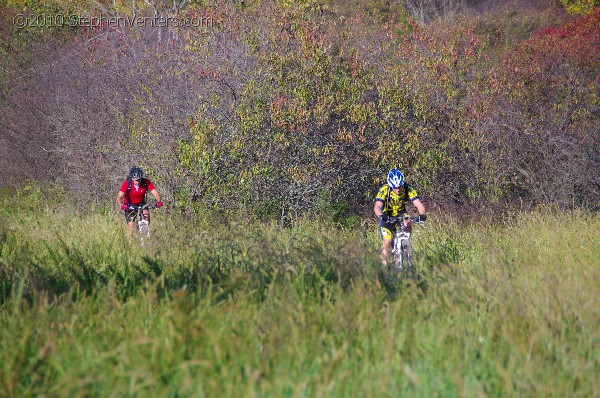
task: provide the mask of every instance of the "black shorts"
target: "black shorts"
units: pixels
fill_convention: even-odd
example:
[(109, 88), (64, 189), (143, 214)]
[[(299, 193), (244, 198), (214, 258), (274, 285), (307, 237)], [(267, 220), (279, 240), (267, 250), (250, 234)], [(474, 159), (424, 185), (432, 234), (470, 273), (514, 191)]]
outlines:
[[(380, 221), (379, 228), (380, 234), (383, 239), (393, 239), (393, 232), (395, 231), (397, 223), (401, 223), (403, 221), (399, 220), (395, 223), (391, 223), (387, 221)], [(396, 217), (404, 217), (407, 213), (405, 212), (400, 214)]]
[[(124, 215), (126, 222), (135, 222), (137, 219), (137, 210), (133, 210), (127, 209), (128, 210), (124, 210)], [(149, 209), (145, 209), (143, 212), (144, 212), (145, 219), (148, 221), (150, 220), (150, 214)], [(135, 206), (140, 206), (146, 204), (144, 203), (140, 204)]]

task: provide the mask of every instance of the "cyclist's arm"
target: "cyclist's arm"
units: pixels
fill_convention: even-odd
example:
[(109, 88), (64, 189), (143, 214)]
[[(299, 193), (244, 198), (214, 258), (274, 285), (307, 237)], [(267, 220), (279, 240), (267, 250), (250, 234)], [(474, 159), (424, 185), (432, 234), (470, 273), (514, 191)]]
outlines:
[(156, 201), (156, 202), (160, 202), (161, 200), (161, 199), (160, 195), (156, 189), (153, 189), (149, 192), (155, 197)]
[(125, 193), (121, 191), (119, 191), (117, 196), (116, 201), (119, 206), (119, 207), (123, 205), (124, 197), (125, 197)]
[(374, 207), (373, 211), (377, 217), (381, 216), (383, 213), (383, 202), (379, 201), (376, 201)]
[(425, 206), (424, 205), (420, 199), (417, 198), (412, 201), (413, 204), (417, 209), (419, 213), (419, 215), (425, 214), (426, 212)]

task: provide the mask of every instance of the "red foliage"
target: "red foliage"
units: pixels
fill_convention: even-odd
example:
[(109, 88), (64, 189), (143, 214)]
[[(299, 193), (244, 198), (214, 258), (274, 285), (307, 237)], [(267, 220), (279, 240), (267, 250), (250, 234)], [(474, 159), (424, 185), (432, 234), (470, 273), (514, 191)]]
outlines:
[(533, 58), (541, 56), (554, 58), (556, 62), (563, 62), (560, 58), (564, 57), (567, 61), (577, 63), (579, 66), (597, 68), (600, 63), (600, 7), (596, 7), (590, 14), (584, 17), (575, 18), (562, 26), (545, 28), (536, 32), (531, 39), (523, 43), (520, 50), (524, 53), (528, 53)]

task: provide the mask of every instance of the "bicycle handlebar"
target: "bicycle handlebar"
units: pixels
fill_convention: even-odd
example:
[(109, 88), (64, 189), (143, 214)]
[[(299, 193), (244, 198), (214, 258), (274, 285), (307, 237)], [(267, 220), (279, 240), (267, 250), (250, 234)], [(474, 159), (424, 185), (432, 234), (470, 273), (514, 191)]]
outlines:
[(136, 205), (129, 205), (127, 206), (127, 210), (132, 210), (134, 211), (148, 209), (152, 209), (157, 208), (156, 202), (152, 204)]
[(419, 220), (419, 217), (405, 217), (401, 216), (403, 217), (388, 217), (388, 222), (391, 223), (395, 223), (401, 221), (402, 221), (405, 219), (409, 219), (412, 223), (423, 224), (425, 223)]

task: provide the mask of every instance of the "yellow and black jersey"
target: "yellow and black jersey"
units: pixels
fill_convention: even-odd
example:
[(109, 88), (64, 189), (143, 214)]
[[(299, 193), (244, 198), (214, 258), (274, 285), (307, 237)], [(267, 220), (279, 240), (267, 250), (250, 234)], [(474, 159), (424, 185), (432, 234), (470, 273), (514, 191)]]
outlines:
[(398, 216), (406, 211), (405, 204), (409, 200), (413, 201), (419, 198), (417, 191), (405, 182), (400, 189), (399, 194), (396, 194), (387, 184), (380, 188), (376, 197), (376, 202), (378, 201), (383, 203), (383, 212), (393, 217), (397, 217)]

